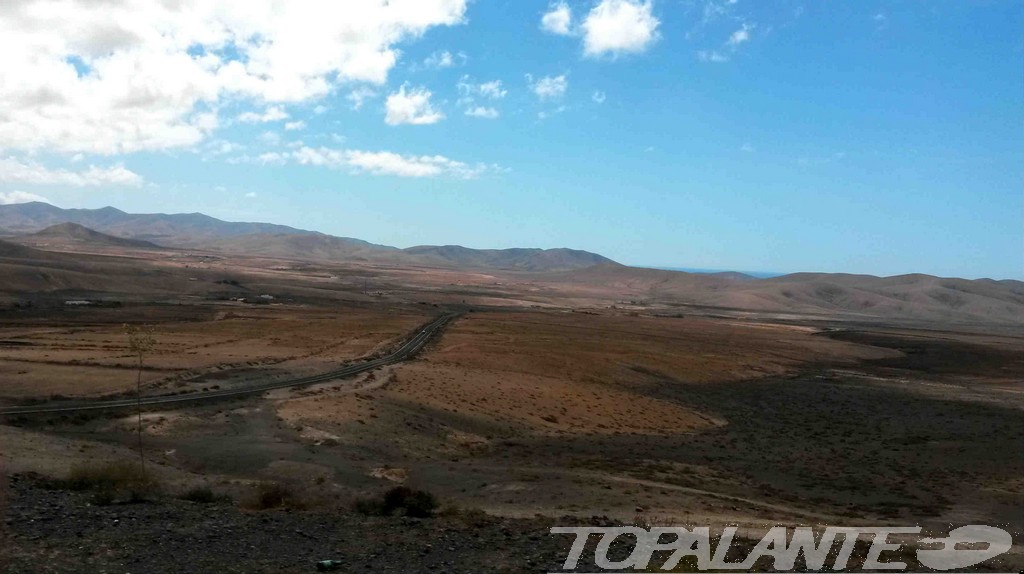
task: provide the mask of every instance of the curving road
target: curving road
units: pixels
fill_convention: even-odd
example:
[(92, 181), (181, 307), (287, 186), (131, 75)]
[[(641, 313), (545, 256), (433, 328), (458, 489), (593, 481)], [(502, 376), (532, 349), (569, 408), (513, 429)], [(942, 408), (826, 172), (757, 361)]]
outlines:
[[(431, 322), (394, 352), (386, 356), (373, 360), (347, 366), (337, 370), (307, 377), (237, 389), (210, 391), (179, 395), (160, 395), (141, 398), (141, 406), (163, 406), (207, 401), (224, 398), (258, 394), (271, 390), (320, 383), (350, 376), (409, 359), (421, 350), (431, 338), (441, 330), (457, 314), (446, 314)], [(95, 410), (127, 408), (138, 406), (136, 398), (102, 401), (83, 401), (56, 403), (44, 403), (33, 405), (5, 407), (0, 407), (0, 415), (21, 415), (45, 413), (65, 413)]]

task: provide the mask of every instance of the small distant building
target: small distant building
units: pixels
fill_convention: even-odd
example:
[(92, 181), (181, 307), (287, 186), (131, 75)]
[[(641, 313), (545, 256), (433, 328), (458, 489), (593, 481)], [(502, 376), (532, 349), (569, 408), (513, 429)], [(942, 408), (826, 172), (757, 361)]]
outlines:
[(91, 301), (87, 300), (66, 300), (64, 303), (65, 306), (86, 306), (95, 304)]
[(274, 298), (275, 297), (269, 294), (261, 294), (263, 295), (259, 295), (259, 298), (267, 300), (273, 300)]

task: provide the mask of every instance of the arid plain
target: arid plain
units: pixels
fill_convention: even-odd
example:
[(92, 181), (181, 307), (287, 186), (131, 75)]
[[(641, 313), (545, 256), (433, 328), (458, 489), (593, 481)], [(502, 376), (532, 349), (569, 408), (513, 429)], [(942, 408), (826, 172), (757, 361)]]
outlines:
[[(839, 301), (854, 287), (821, 290), (819, 277), (760, 286), (746, 277), (697, 275), (599, 265), (576, 270), (516, 270), (371, 260), (341, 261), (135, 245), (54, 234), (2, 243), (3, 308), (0, 312), (0, 406), (135, 397), (136, 359), (127, 346), (124, 324), (150, 328), (157, 343), (145, 358), (141, 379), (143, 396), (194, 394), (294, 379), (386, 354), (440, 313), (458, 316), (413, 359), (350, 377), (243, 397), (143, 410), (143, 450), (166, 496), (204, 486), (242, 506), (262, 484), (281, 484), (310, 512), (349, 512), (353, 502), (399, 484), (430, 491), (448, 508), (506, 517), (608, 517), (612, 520), (758, 527), (767, 524), (1000, 524), (1019, 536), (1024, 530), (1024, 339), (1019, 332), (1024, 296), (1011, 284), (1005, 312), (992, 313), (992, 302), (960, 288), (962, 302), (935, 310), (906, 285), (960, 280), (899, 279), (900, 313), (864, 295), (851, 304)], [(0, 463), (6, 477), (62, 478), (78, 465), (137, 459), (136, 413), (130, 409), (7, 416), (0, 428)], [(52, 540), (18, 541), (21, 549), (42, 545), (59, 553)]]

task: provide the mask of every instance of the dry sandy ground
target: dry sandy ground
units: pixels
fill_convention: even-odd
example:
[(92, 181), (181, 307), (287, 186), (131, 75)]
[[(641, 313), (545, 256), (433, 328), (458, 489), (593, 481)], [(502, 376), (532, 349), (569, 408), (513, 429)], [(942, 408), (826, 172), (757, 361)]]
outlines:
[(141, 324), (150, 329), (158, 344), (145, 360), (143, 381), (149, 392), (165, 392), (169, 389), (232, 385), (232, 380), (302, 375), (330, 370), (343, 362), (372, 352), (412, 330), (430, 315), (413, 310), (398, 310), (381, 307), (338, 306), (325, 309), (294, 305), (252, 305), (223, 303), (204, 305), (133, 305), (120, 308), (69, 309), (44, 317), (12, 317), (0, 323), (0, 398), (101, 395), (134, 390), (136, 360), (129, 350), (123, 323)]
[[(358, 378), (244, 400), (145, 415), (146, 451), (155, 465), (176, 485), (202, 481), (233, 494), (253, 479), (281, 481), (317, 500), (335, 504), (400, 483), (431, 490), (450, 502), (509, 516), (602, 515), (692, 523), (823, 523), (1002, 524), (1020, 533), (1024, 466), (1024, 369), (1019, 361), (1024, 345), (1020, 338), (886, 329), (825, 334), (814, 327), (695, 317), (677, 318), (534, 311), (468, 312), (418, 359)], [(68, 417), (15, 422), (22, 428), (0, 427), (8, 468), (54, 473), (69, 452), (80, 460), (84, 442), (113, 455), (132, 452), (134, 423), (129, 415)]]
[[(797, 365), (837, 357), (847, 360), (888, 356), (886, 352), (812, 337), (806, 328), (757, 324), (748, 325), (703, 319), (666, 319), (537, 312), (533, 313), (472, 313), (457, 322), (425, 360), (397, 368), (394, 382), (377, 394), (385, 400), (455, 414), (475, 425), (505, 427), (512, 431), (553, 434), (618, 434), (623, 433), (670, 434), (688, 432), (723, 424), (712, 416), (648, 396), (644, 388), (649, 377), (657, 376), (683, 383), (725, 382), (786, 372)], [(316, 398), (288, 402), (281, 410), (286, 419), (314, 423), (323, 418), (335, 424), (366, 417), (371, 404), (353, 395), (330, 399)]]

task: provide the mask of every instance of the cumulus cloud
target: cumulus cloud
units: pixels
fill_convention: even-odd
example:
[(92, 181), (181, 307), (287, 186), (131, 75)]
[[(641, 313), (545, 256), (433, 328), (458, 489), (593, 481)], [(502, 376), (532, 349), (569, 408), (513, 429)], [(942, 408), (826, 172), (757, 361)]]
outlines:
[(558, 99), (564, 96), (568, 87), (567, 77), (563, 74), (558, 76), (546, 76), (533, 81), (532, 75), (526, 75), (531, 89), (538, 98), (542, 100), (551, 100)]
[(441, 50), (433, 53), (423, 60), (423, 67), (429, 69), (441, 69), (464, 65), (468, 59), (467, 55), (463, 52), (453, 53), (447, 50)]
[(283, 165), (288, 160), (288, 156), (287, 152), (265, 152), (256, 157), (256, 161), (261, 164), (270, 165)]
[(741, 27), (741, 28), (732, 33), (726, 42), (726, 45), (732, 47), (736, 47), (745, 42), (749, 41), (750, 37), (749, 31), (753, 27), (745, 23)]
[(365, 102), (377, 96), (377, 92), (371, 88), (365, 86), (361, 86), (352, 90), (346, 97), (349, 101), (353, 110), (359, 110), (363, 106)]
[(479, 84), (478, 89), (480, 94), (485, 97), (492, 99), (499, 99), (504, 98), (507, 94), (507, 90), (502, 88), (502, 82), (499, 80), (492, 81)]
[(371, 152), (362, 150), (303, 147), (291, 153), (291, 159), (298, 164), (334, 168), (347, 168), (355, 172), (362, 172), (378, 175), (390, 175), (404, 177), (433, 177), (445, 175), (465, 179), (472, 179), (490, 171), (500, 171), (497, 167), (484, 164), (471, 165), (439, 155), (412, 156), (386, 151)]
[(307, 126), (306, 122), (301, 120), (296, 121), (288, 122), (284, 123), (284, 130), (288, 131), (304, 130)]
[(9, 183), (22, 183), (42, 185), (65, 185), (79, 187), (107, 185), (136, 187), (143, 184), (143, 178), (120, 164), (105, 168), (91, 165), (85, 170), (73, 171), (62, 169), (51, 169), (35, 161), (23, 160), (12, 157), (0, 157), (0, 182)]
[(560, 2), (551, 6), (548, 12), (544, 13), (541, 19), (541, 29), (552, 34), (563, 35), (572, 35), (571, 27), (572, 17), (570, 7), (564, 2)]
[(608, 55), (617, 56), (622, 54), (643, 52), (659, 38), (657, 29), (661, 22), (652, 15), (652, 4), (650, 0), (601, 0), (587, 15), (582, 24), (584, 39), (584, 54), (593, 57)]
[(29, 151), (38, 150), (108, 154), (192, 146), (206, 138), (217, 126), (217, 109), (228, 100), (252, 100), (277, 104), (312, 101), (345, 84), (383, 85), (400, 54), (397, 45), (422, 36), (430, 28), (463, 23), (467, 0), (349, 0), (345, 2), (279, 2), (268, 0), (226, 3), (199, 0), (106, 2), (99, 8), (94, 0), (0, 2), (0, 148)]
[(385, 122), (389, 125), (399, 125), (403, 124), (422, 125), (433, 124), (443, 119), (444, 115), (433, 107), (430, 101), (432, 93), (424, 87), (410, 88), (405, 84), (400, 87), (399, 91), (389, 95), (385, 103), (386, 113)]
[(473, 117), (488, 119), (494, 119), (499, 117), (499, 112), (493, 107), (475, 106), (467, 109), (465, 115)]
[(5, 192), (0, 192), (0, 205), (6, 205), (33, 202), (38, 202), (51, 203), (47, 198), (33, 193), (16, 190), (15, 191)]
[(604, 103), (606, 99), (606, 94), (602, 91), (598, 90), (593, 92), (592, 96), (592, 100), (596, 103), (600, 104)]
[(266, 109), (262, 114), (250, 111), (243, 113), (238, 116), (238, 120), (245, 123), (265, 123), (283, 120), (289, 118), (289, 114), (280, 107), (274, 106)]
[(508, 93), (501, 80), (496, 80), (480, 83), (474, 83), (469, 76), (465, 75), (459, 80), (456, 86), (460, 95), (464, 101), (472, 101), (473, 97), (478, 96), (488, 99), (494, 100), (503, 99)]
[(458, 106), (465, 107), (465, 115), (478, 118), (493, 119), (500, 115), (498, 110), (492, 105), (480, 105), (475, 102), (477, 98), (492, 102), (503, 99), (508, 93), (500, 79), (476, 84), (468, 75), (464, 75), (456, 85), (460, 97), (456, 102)]

